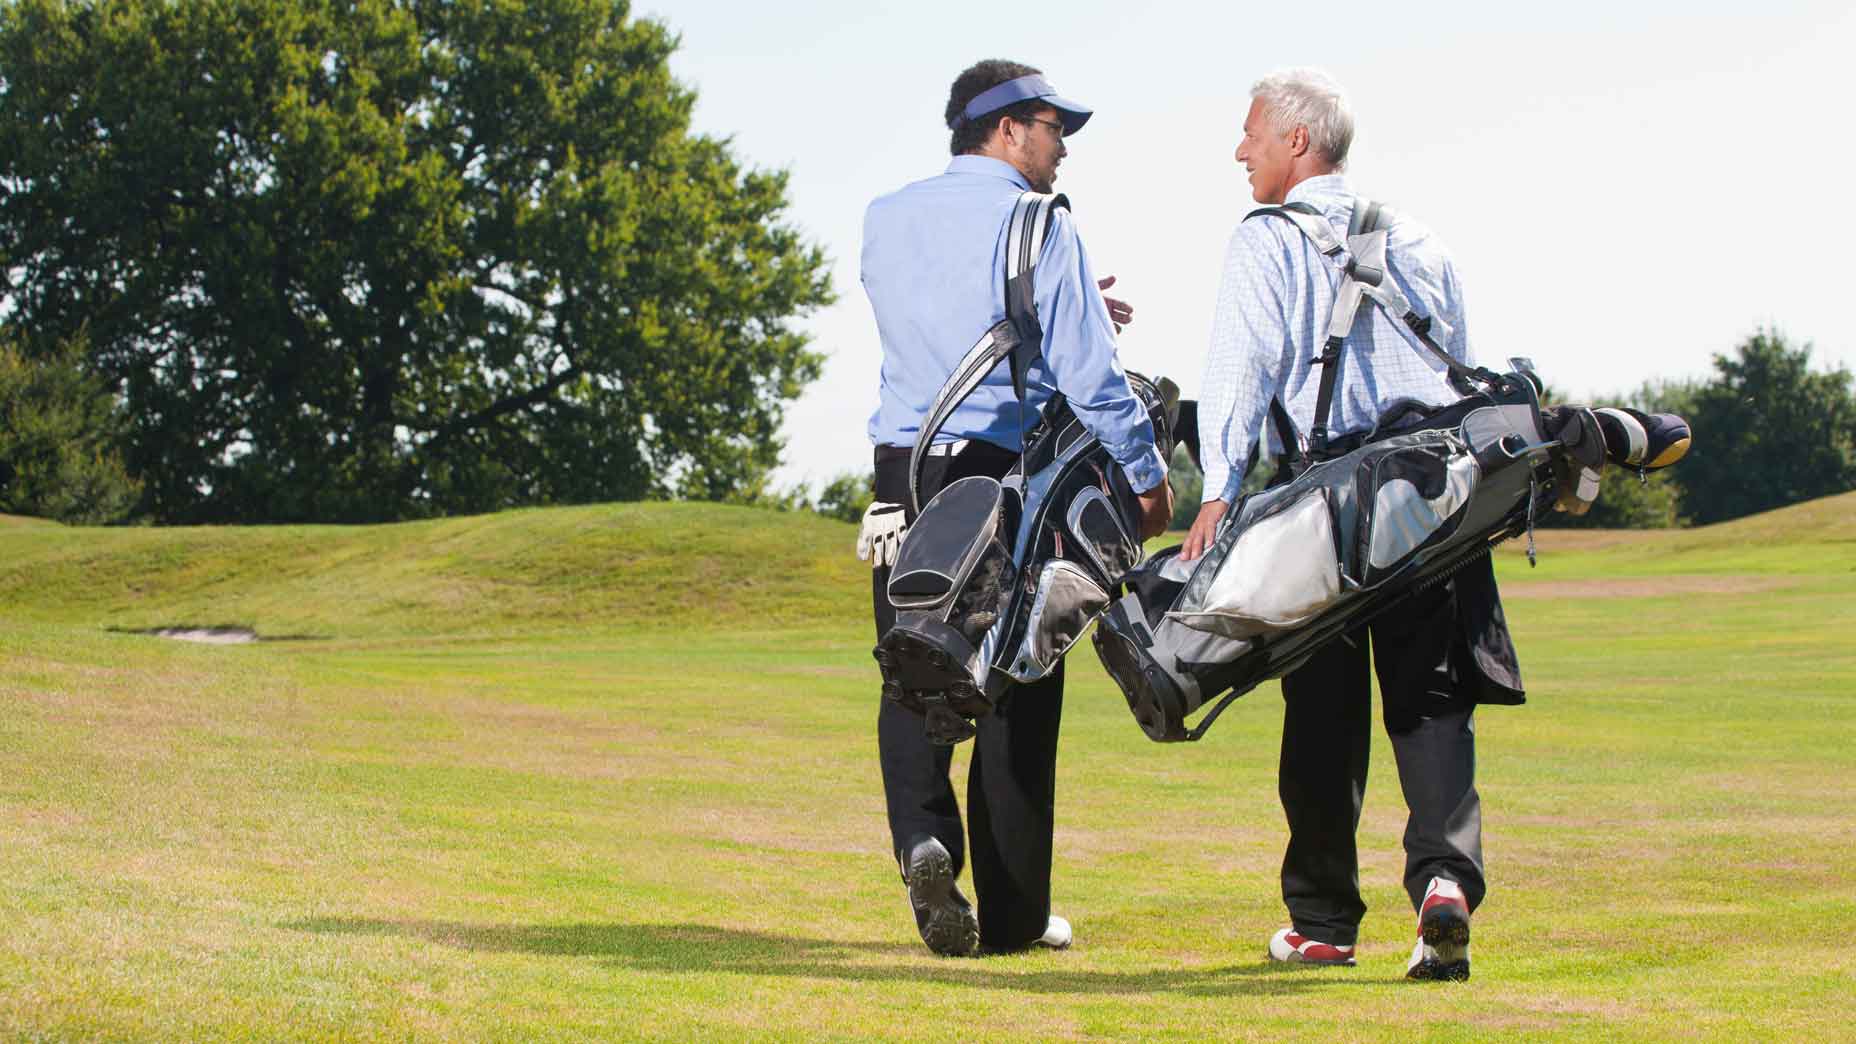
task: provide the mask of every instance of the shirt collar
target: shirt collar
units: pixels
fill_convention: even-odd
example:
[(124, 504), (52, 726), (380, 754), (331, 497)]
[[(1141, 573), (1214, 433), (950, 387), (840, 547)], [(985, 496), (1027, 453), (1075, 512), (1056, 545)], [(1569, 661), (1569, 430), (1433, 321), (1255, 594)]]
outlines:
[(1352, 194), (1350, 188), (1344, 175), (1335, 173), (1307, 178), (1293, 187), (1285, 196), (1284, 203), (1299, 202), (1314, 202), (1314, 197)]
[(1030, 189), (1029, 184), (1021, 173), (1008, 163), (991, 157), (967, 154), (954, 156), (946, 169), (946, 173), (981, 175), (997, 177), (1010, 181), (1021, 189)]

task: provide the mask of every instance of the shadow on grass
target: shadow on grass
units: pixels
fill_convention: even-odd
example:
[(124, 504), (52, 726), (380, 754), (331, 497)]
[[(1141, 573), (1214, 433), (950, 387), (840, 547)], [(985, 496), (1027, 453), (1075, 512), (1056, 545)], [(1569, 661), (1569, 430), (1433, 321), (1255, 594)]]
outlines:
[(1133, 994), (1170, 993), (1209, 996), (1232, 994), (1291, 994), (1312, 988), (1375, 985), (1403, 979), (1361, 976), (1356, 969), (1332, 973), (1258, 962), (1207, 968), (1112, 972), (1050, 968), (1067, 957), (1045, 951), (976, 960), (936, 959), (914, 944), (816, 939), (695, 924), (635, 924), (487, 925), (440, 921), (324, 917), (285, 922), (280, 928), (321, 934), (407, 937), (470, 951), (598, 958), (629, 968), (658, 972), (823, 977), (860, 981), (909, 981), (1043, 993)]

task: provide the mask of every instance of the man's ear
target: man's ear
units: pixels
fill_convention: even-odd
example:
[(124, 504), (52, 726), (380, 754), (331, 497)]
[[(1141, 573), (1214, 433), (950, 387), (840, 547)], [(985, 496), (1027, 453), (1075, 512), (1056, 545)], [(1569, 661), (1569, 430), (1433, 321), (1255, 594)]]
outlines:
[(1298, 157), (1304, 155), (1308, 150), (1310, 138), (1306, 125), (1298, 125), (1290, 132), (1288, 144), (1292, 155)]
[(1024, 129), (1022, 125), (1009, 116), (1001, 116), (995, 125), (994, 132), (1002, 146), (1011, 147), (1019, 144), (1019, 138), (1023, 133)]

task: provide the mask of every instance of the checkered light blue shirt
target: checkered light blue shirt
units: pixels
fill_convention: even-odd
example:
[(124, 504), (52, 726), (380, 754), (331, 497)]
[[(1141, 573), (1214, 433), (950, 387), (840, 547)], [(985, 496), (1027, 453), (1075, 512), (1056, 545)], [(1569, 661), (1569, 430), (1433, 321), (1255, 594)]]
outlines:
[[(1202, 389), (1199, 413), (1205, 500), (1235, 501), (1250, 451), (1265, 427), (1269, 401), (1279, 395), (1303, 439), (1313, 424), (1321, 370), (1313, 361), (1324, 343), (1344, 260), (1325, 258), (1290, 220), (1260, 215), (1241, 222), (1229, 241)], [(1447, 369), (1399, 322), (1370, 300), (1363, 300), (1343, 347), (1329, 428), (1334, 436), (1370, 429), (1386, 405), (1405, 397), (1442, 405), (1461, 397), (1447, 382)], [(1435, 234), (1389, 207), (1388, 255), (1392, 277), (1418, 313), (1432, 318), (1431, 336), (1453, 357), (1472, 366), (1459, 283), (1451, 260)], [(1286, 201), (1315, 205), (1344, 240), (1355, 197), (1343, 176), (1327, 175), (1304, 180), (1287, 193)], [(1267, 432), (1270, 453), (1284, 452), (1273, 426)]]

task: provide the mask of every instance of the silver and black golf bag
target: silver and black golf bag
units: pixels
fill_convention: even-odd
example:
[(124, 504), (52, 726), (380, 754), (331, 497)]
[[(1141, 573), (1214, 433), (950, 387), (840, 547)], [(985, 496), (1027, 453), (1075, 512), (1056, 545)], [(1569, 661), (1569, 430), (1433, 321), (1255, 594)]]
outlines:
[[(919, 433), (909, 465), (909, 505), (919, 510), (892, 564), (887, 593), (898, 615), (873, 652), (882, 672), (884, 697), (924, 715), (926, 731), (937, 743), (954, 744), (974, 735), (973, 720), (988, 715), (1015, 682), (1031, 682), (1046, 677), (1110, 600), (1110, 591), (1143, 559), (1137, 498), (1106, 448), (1079, 422), (1060, 393), (1047, 401), (1024, 436), (1020, 461), (1001, 479), (970, 476), (949, 484), (922, 507), (919, 478), (928, 450), (955, 409), (1004, 361), (1023, 410), (1025, 375), (1043, 343), (1033, 296), (1033, 275), (1053, 207), (1068, 206), (1063, 196), (1026, 192), (1018, 202), (1008, 231), (1006, 275), (1007, 319), (988, 331), (968, 353), (937, 397)], [(1163, 456), (1171, 451), (1178, 390), (1169, 382), (1128, 374), (1130, 386), (1146, 407)]]
[[(1586, 466), (1566, 443), (1597, 438), (1584, 416), (1574, 415), (1551, 433), (1529, 380), (1514, 373), (1490, 389), (1375, 438), (1340, 456), (1313, 464), (1292, 481), (1238, 500), (1215, 541), (1197, 562), (1183, 563), (1171, 547), (1126, 577), (1126, 592), (1105, 613), (1094, 635), (1096, 651), (1146, 735), (1157, 741), (1197, 740), (1232, 698), (1294, 669), (1316, 650), (1488, 552), (1496, 542), (1529, 530), (1536, 515), (1567, 493), (1561, 477), (1573, 462), (1578, 480)], [(1231, 695), (1191, 729), (1187, 717), (1227, 690)]]
[[(1439, 347), (1385, 274), (1385, 233), (1377, 228), (1378, 206), (1361, 202), (1345, 248), (1323, 219), (1309, 211), (1272, 212), (1295, 221), (1329, 256), (1349, 255), (1330, 325), (1309, 451), (1293, 459), (1291, 480), (1238, 500), (1206, 554), (1193, 563), (1180, 561), (1177, 547), (1163, 551), (1125, 577), (1125, 591), (1102, 616), (1093, 639), (1099, 656), (1144, 732), (1155, 741), (1197, 740), (1230, 702), (1256, 685), (1292, 671), (1325, 645), (1488, 554), (1495, 543), (1526, 532), (1531, 560), (1535, 515), (1555, 506), (1581, 514), (1595, 499), (1606, 460), (1640, 470), (1670, 465), (1687, 451), (1689, 431), (1679, 417), (1563, 406), (1544, 411), (1537, 397), (1540, 386), (1522, 359), (1506, 375), (1464, 366)], [(1371, 432), (1330, 446), (1326, 430), (1340, 346), (1363, 298), (1373, 300), (1413, 330), (1419, 344), (1442, 360), (1465, 398), (1441, 408), (1403, 400), (1385, 413)], [(1270, 408), (1285, 450), (1301, 445), (1279, 401)], [(1223, 698), (1190, 728), (1186, 718), (1223, 694)]]

